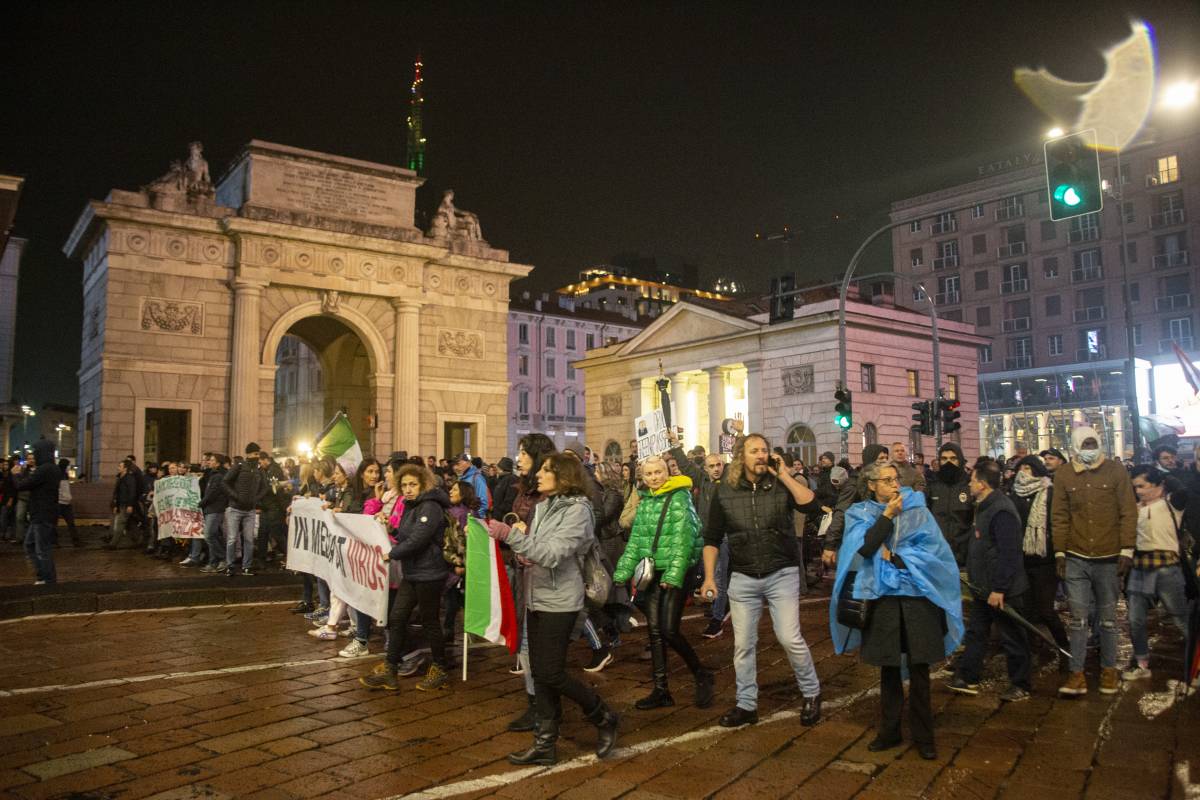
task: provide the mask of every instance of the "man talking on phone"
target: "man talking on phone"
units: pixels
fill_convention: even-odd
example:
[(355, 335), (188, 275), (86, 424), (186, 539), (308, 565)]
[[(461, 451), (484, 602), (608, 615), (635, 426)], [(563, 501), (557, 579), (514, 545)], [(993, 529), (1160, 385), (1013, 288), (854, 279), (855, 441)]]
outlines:
[(800, 631), (799, 606), (801, 587), (801, 558), (793, 525), (793, 512), (820, 514), (820, 505), (811, 489), (791, 476), (762, 434), (749, 434), (735, 446), (734, 456), (710, 504), (704, 532), (705, 546), (703, 552), (705, 578), (700, 594), (710, 600), (718, 595), (715, 574), (721, 543), (728, 541), (730, 577), (728, 592), (734, 637), (734, 658), (737, 705), (719, 719), (723, 727), (735, 727), (758, 722), (756, 645), (763, 602), (768, 604), (776, 639), (787, 655), (803, 697), (801, 721), (805, 726), (816, 724), (821, 714), (820, 684), (811, 652)]

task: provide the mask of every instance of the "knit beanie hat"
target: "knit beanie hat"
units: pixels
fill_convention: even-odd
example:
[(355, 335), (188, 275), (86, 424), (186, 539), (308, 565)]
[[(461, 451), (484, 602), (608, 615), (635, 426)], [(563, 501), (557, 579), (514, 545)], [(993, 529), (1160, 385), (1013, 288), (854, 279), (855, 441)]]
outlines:
[(880, 454), (887, 452), (888, 448), (878, 444), (871, 444), (864, 447), (862, 453), (863, 465), (866, 466), (874, 463)]

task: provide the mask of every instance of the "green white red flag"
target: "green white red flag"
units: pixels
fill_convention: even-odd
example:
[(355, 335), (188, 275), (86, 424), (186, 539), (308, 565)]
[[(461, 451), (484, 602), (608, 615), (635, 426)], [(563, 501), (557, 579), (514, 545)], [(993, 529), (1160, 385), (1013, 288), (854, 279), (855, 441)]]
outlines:
[(505, 645), (514, 655), (519, 647), (516, 615), (511, 589), (498, 543), (490, 538), (483, 521), (471, 516), (466, 526), (465, 591), (464, 630), (488, 641)]

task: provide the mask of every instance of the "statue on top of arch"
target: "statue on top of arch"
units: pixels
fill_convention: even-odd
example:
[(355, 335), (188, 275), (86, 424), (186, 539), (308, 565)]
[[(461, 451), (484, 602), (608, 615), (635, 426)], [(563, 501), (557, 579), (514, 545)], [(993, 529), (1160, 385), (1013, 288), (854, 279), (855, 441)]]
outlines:
[(187, 161), (173, 160), (166, 174), (144, 187), (145, 190), (164, 194), (184, 194), (194, 197), (212, 197), (214, 193), (207, 160), (203, 156), (203, 144), (195, 140), (188, 145), (189, 153)]
[(432, 222), (427, 234), (430, 238), (441, 239), (452, 237), (460, 237), (472, 240), (483, 240), (481, 229), (477, 215), (471, 212), (458, 210), (453, 203), (454, 195), (454, 190), (445, 190), (441, 203), (433, 216)]

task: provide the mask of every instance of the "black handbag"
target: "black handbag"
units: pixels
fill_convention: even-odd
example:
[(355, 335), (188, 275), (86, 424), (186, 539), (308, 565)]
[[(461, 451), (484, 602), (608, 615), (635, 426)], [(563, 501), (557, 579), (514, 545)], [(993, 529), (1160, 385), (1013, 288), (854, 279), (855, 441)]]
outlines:
[(847, 573), (837, 600), (837, 607), (836, 611), (838, 623), (848, 628), (862, 630), (868, 626), (874, 605), (874, 600), (854, 598), (853, 593), (855, 580), (857, 575), (856, 571)]

